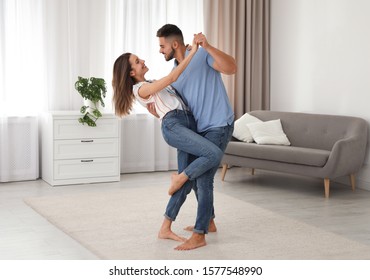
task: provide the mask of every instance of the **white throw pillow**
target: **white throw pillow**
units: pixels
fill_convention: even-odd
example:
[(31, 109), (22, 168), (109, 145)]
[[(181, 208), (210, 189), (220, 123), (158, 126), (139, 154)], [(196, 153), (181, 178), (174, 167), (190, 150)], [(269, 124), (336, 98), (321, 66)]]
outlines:
[(253, 142), (253, 138), (247, 126), (247, 124), (253, 123), (262, 122), (262, 121), (255, 117), (247, 113), (244, 114), (244, 115), (237, 120), (236, 120), (234, 124), (234, 128), (233, 137), (241, 141), (251, 143), (249, 142)]
[(276, 119), (278, 120), (273, 120), (260, 123), (252, 123), (247, 125), (253, 137), (254, 141), (258, 144), (262, 144), (285, 145), (290, 145), (290, 142), (287, 137), (282, 128), (280, 119)]

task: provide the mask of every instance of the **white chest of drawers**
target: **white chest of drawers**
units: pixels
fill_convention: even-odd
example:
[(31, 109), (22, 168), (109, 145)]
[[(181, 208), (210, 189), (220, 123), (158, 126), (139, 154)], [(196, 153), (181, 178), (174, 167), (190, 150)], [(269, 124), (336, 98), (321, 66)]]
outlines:
[(60, 185), (120, 181), (120, 131), (119, 120), (112, 114), (105, 114), (97, 122), (97, 127), (90, 127), (79, 123), (78, 119), (80, 116), (79, 112), (67, 111), (57, 111), (43, 114), (41, 118), (41, 131), (42, 136), (41, 147), (42, 154), (41, 159), (42, 179), (53, 186)]

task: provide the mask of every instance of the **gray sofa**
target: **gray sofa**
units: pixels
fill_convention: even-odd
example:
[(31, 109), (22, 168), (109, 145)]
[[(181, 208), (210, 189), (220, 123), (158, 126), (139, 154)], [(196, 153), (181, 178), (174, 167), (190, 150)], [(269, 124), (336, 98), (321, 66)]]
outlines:
[(233, 139), (228, 143), (222, 162), (223, 167), (221, 176), (224, 181), (228, 166), (239, 166), (251, 168), (254, 175), (254, 169), (262, 169), (316, 177), (324, 179), (324, 197), (329, 198), (330, 179), (350, 175), (350, 181), (353, 191), (355, 187), (355, 173), (359, 171), (363, 163), (366, 151), (368, 130), (368, 125), (366, 121), (356, 117), (315, 114), (288, 112), (264, 111), (253, 111), (248, 113), (263, 121), (280, 119), (284, 132), (290, 141), (291, 146), (271, 145), (259, 145), (255, 143), (247, 143)]

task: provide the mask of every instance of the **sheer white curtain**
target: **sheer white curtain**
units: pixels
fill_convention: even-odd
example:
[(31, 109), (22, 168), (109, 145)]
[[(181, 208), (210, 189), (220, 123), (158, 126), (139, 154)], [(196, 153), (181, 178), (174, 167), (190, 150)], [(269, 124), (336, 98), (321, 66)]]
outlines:
[(38, 177), (38, 141), (37, 118), (33, 116), (43, 108), (42, 96), (45, 91), (45, 75), (43, 65), (44, 57), (42, 25), (42, 0), (25, 1), (15, 0), (0, 0), (0, 182), (19, 180), (34, 179)]
[[(109, 87), (110, 83), (109, 80), (110, 73), (106, 73), (106, 62), (105, 58), (107, 18), (108, 14), (107, 5), (109, 1), (97, 0), (53, 0), (51, 1), (43, 0), (43, 12), (42, 16), (43, 20), (44, 44), (45, 51), (44, 56), (44, 64), (46, 75), (46, 90), (44, 94), (45, 109), (50, 110), (78, 110), (82, 104), (82, 99), (74, 88), (74, 84), (78, 76), (91, 77), (91, 76), (105, 78)], [(110, 102), (106, 102), (109, 110)]]
[[(132, 52), (145, 59), (149, 69), (148, 78), (158, 78), (168, 73), (174, 64), (165, 61), (159, 53), (158, 40), (155, 33), (164, 23), (174, 23), (182, 29), (186, 41), (190, 43), (193, 33), (203, 31), (203, 4), (201, 0), (110, 0), (0, 0), (0, 117), (35, 115), (44, 110), (78, 110), (83, 102), (73, 86), (78, 76), (92, 76), (105, 78), (108, 88), (105, 112), (112, 112), (111, 96), (112, 67), (116, 58), (123, 52)], [(171, 169), (175, 168), (176, 153), (165, 144), (160, 134), (158, 121), (141, 108), (137, 106), (136, 115), (132, 115), (122, 120), (122, 153), (121, 172), (127, 172)], [(0, 134), (4, 137), (6, 132), (0, 127)]]
[(0, 56), (0, 111), (2, 116), (9, 115), (28, 115), (39, 111), (42, 107), (42, 95), (45, 90), (45, 74), (42, 65), (44, 58), (42, 23), (42, 0), (36, 0), (24, 1), (18, 0), (0, 0)]

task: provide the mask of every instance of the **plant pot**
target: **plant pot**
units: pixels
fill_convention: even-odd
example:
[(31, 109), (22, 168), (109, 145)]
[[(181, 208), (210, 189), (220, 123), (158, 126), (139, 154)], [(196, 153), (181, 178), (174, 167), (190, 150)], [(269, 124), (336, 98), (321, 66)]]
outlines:
[(86, 99), (84, 99), (84, 106), (88, 106), (88, 108), (89, 106), (88, 111), (92, 111), (95, 108), (100, 109), (100, 104), (101, 103), (97, 102), (95, 107), (94, 103), (90, 100)]

